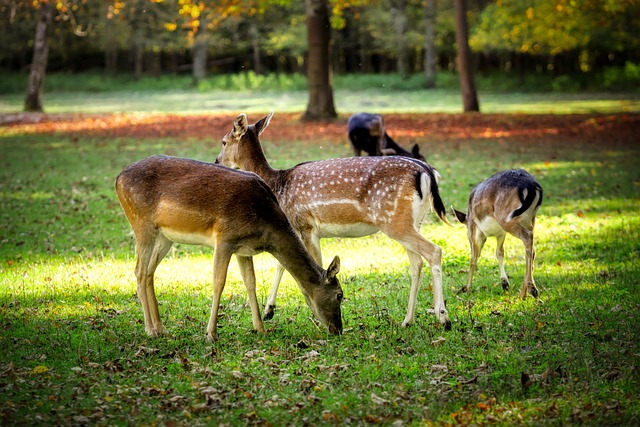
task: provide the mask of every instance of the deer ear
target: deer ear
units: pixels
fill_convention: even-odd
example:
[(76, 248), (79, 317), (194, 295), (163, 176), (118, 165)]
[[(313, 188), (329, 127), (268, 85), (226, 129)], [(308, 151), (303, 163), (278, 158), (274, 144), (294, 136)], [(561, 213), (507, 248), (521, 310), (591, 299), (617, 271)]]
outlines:
[(273, 111), (268, 114), (268, 115), (264, 117), (254, 125), (259, 135), (266, 129), (269, 124), (271, 119), (273, 116), (274, 112)]
[(467, 215), (464, 213), (458, 210), (456, 210), (452, 205), (452, 210), (457, 219), (462, 223), (465, 224), (467, 223)]
[(240, 138), (246, 133), (248, 126), (248, 121), (247, 116), (243, 113), (241, 113), (234, 121), (234, 134), (235, 138)]
[(336, 277), (340, 270), (340, 260), (338, 256), (335, 256), (333, 260), (327, 269), (327, 277), (330, 281), (331, 280)]

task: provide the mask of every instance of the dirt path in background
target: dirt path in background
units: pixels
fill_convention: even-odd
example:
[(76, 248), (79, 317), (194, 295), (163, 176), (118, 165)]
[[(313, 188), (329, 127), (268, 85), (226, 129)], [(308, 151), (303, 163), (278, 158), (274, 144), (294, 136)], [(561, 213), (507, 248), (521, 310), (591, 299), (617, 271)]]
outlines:
[[(429, 141), (481, 140), (488, 139), (519, 142), (542, 140), (552, 142), (596, 142), (618, 144), (640, 143), (640, 114), (549, 115), (469, 114), (387, 114), (385, 118), (388, 133), (402, 144)], [(122, 137), (131, 138), (193, 138), (207, 140), (218, 140), (230, 130), (235, 115), (225, 114), (196, 115), (122, 114), (94, 115), (53, 115), (20, 113), (0, 116), (0, 136), (53, 133), (87, 137), (110, 138)], [(316, 123), (300, 121), (300, 114), (275, 113), (264, 139), (276, 144), (280, 141), (346, 141), (346, 115), (333, 121)], [(249, 123), (257, 121), (262, 115), (249, 115)]]

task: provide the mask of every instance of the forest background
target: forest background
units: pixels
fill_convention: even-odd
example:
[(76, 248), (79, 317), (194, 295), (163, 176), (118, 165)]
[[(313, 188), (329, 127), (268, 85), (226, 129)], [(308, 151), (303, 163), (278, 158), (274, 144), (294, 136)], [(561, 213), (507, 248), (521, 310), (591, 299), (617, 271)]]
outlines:
[[(637, 91), (640, 81), (640, 40), (637, 36), (640, 20), (640, 2), (633, 0), (516, 0), (440, 2), (433, 0), (318, 0), (304, 2), (283, 0), (222, 0), (214, 1), (170, 0), (93, 1), (79, 0), (23, 1), (0, 0), (0, 42), (5, 48), (0, 51), (0, 93), (24, 92), (27, 87), (26, 73), (32, 70), (33, 52), (38, 43), (37, 24), (43, 20), (43, 10), (49, 9), (50, 27), (45, 35), (48, 45), (47, 72), (77, 73), (103, 71), (106, 77), (128, 72), (137, 79), (165, 74), (191, 75), (193, 86), (206, 85), (206, 76), (246, 72), (259, 74), (309, 74), (309, 47), (323, 37), (329, 37), (326, 63), (335, 75), (395, 73), (408, 80), (423, 74), (422, 88), (437, 86), (436, 73), (458, 72), (456, 41), (456, 11), (453, 3), (461, 3), (466, 11), (471, 59), (469, 66), (474, 75), (493, 76), (498, 86), (503, 76), (514, 77), (506, 90), (575, 91), (587, 89), (600, 90)], [(326, 8), (326, 24), (311, 28), (309, 12), (321, 7)], [(22, 84), (9, 77), (17, 74), (26, 76)]]

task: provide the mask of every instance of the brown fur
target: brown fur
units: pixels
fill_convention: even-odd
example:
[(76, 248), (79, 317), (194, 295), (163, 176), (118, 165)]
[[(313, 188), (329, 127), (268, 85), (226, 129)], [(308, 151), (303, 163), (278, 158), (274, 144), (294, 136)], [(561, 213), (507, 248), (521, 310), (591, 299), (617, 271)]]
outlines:
[[(450, 323), (444, 303), (442, 292), (441, 261), (441, 248), (424, 238), (419, 232), (420, 225), (429, 209), (436, 207), (437, 214), (446, 222), (444, 208), (437, 189), (437, 171), (426, 163), (403, 157), (358, 157), (302, 163), (288, 170), (278, 170), (271, 168), (262, 149), (259, 137), (269, 123), (271, 116), (265, 117), (249, 127), (245, 114), (241, 114), (234, 122), (234, 127), (222, 140), (223, 148), (216, 161), (226, 165), (257, 173), (262, 177), (273, 190), (287, 216), (314, 258), (321, 261), (320, 237), (358, 237), (381, 231), (404, 246), (409, 256), (412, 281), (409, 303), (403, 326), (413, 324), (417, 294), (424, 257), (429, 263), (432, 271), (435, 314), (444, 327), (450, 328)], [(275, 299), (282, 271), (280, 270), (265, 310), (266, 316), (271, 316), (275, 307)]]
[(138, 284), (138, 293), (144, 312), (146, 332), (153, 337), (165, 331), (160, 318), (154, 288), (154, 271), (174, 242), (210, 246), (214, 248), (214, 296), (207, 332), (208, 339), (216, 339), (219, 301), (225, 284), (228, 265), (232, 254), (236, 255), (249, 297), (254, 329), (264, 332), (255, 292), (255, 279), (252, 256), (263, 251), (273, 254), (293, 275), (313, 312), (334, 334), (342, 331), (340, 307), (342, 290), (335, 276), (340, 269), (337, 256), (328, 271), (323, 270), (308, 253), (279, 206), (276, 197), (264, 181), (254, 174), (237, 171), (218, 165), (192, 160), (161, 156), (154, 156), (130, 165), (119, 174), (116, 180), (116, 191), (122, 207), (134, 231), (137, 251), (136, 275)]
[(504, 252), (503, 245), (507, 233), (519, 238), (525, 246), (526, 268), (524, 281), (519, 295), (524, 299), (529, 294), (535, 297), (539, 294), (533, 276), (533, 264), (535, 257), (535, 251), (533, 241), (535, 217), (543, 199), (543, 191), (541, 186), (530, 174), (523, 170), (511, 170), (498, 173), (484, 181), (474, 188), (469, 197), (467, 214), (454, 209), (454, 213), (459, 221), (467, 225), (471, 251), (469, 275), (467, 285), (460, 290), (465, 292), (470, 290), (477, 262), (487, 237), (493, 236), (497, 237), (497, 245), (496, 256), (499, 263), (501, 282), (504, 289), (508, 290), (510, 285), (504, 267)]

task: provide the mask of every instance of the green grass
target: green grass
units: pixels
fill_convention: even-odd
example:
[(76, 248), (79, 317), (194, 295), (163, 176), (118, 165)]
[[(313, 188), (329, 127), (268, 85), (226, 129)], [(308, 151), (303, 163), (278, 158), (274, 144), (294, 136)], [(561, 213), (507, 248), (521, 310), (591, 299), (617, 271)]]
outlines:
[[(244, 111), (248, 113), (269, 111), (292, 112), (304, 111), (309, 100), (305, 76), (271, 74), (262, 76), (249, 72), (235, 75), (212, 76), (193, 88), (191, 77), (167, 75), (136, 80), (130, 75), (105, 76), (101, 74), (52, 74), (47, 76), (43, 98), (44, 110), (49, 113), (161, 112), (167, 113), (232, 112)], [(579, 89), (562, 84), (554, 84), (554, 78), (530, 75), (521, 80), (513, 75), (500, 75), (477, 76), (478, 95), (482, 113), (595, 113), (640, 112), (640, 94), (636, 85), (624, 86), (624, 91), (611, 91), (609, 87), (601, 85)], [(405, 112), (461, 112), (462, 104), (457, 75), (442, 71), (438, 76), (438, 89), (423, 89), (423, 77), (419, 73), (404, 79), (396, 74), (354, 75), (334, 75), (334, 96), (336, 109), (341, 113), (372, 111), (380, 113)], [(0, 75), (0, 113), (16, 113), (23, 109), (27, 76), (19, 74)]]
[[(346, 298), (343, 310), (346, 332), (340, 337), (329, 336), (310, 321), (311, 314), (291, 278), (285, 275), (275, 319), (267, 323), (266, 335), (253, 334), (246, 294), (234, 262), (224, 291), (219, 343), (213, 345), (204, 340), (212, 290), (212, 251), (202, 247), (177, 246), (158, 268), (156, 284), (161, 314), (170, 334), (154, 340), (145, 336), (141, 308), (135, 293), (133, 238), (113, 191), (113, 179), (124, 166), (149, 154), (162, 153), (212, 160), (220, 148), (210, 140), (110, 139), (60, 133), (3, 136), (0, 132), (0, 424), (185, 425), (251, 424), (284, 425), (361, 424), (406, 425), (637, 425), (639, 421), (640, 293), (640, 177), (637, 167), (639, 148), (635, 142), (551, 144), (543, 140), (517, 144), (473, 140), (447, 143), (416, 141), (441, 173), (441, 193), (446, 204), (464, 208), (470, 187), (500, 168), (524, 167), (534, 174), (545, 188), (545, 200), (537, 221), (535, 278), (541, 291), (540, 301), (518, 299), (516, 291), (505, 295), (499, 284), (494, 238), (486, 244), (471, 294), (454, 294), (465, 283), (468, 265), (468, 244), (463, 226), (448, 227), (432, 218), (421, 233), (443, 247), (444, 291), (454, 330), (445, 333), (429, 310), (432, 301), (426, 269), (414, 327), (401, 328), (409, 293), (408, 259), (400, 246), (383, 235), (322, 241), (325, 261), (337, 253), (343, 261), (340, 276)], [(349, 155), (342, 141), (318, 147), (309, 141), (271, 141), (267, 131), (262, 138), (274, 166), (284, 168), (305, 160)], [(510, 236), (505, 243), (507, 268), (514, 288), (519, 287), (525, 270), (522, 244)], [(255, 260), (260, 304), (265, 303), (275, 270), (274, 258), (260, 254)], [(523, 372), (532, 383), (522, 386)]]
[[(552, 146), (543, 141), (509, 145), (495, 141), (419, 142), (429, 148), (428, 158), (440, 171), (444, 203), (463, 208), (471, 186), (497, 170), (524, 166), (540, 180), (546, 192), (536, 229), (536, 277), (541, 293), (540, 301), (518, 299), (517, 292), (505, 294), (500, 287), (493, 238), (485, 246), (471, 294), (455, 295), (467, 278), (468, 244), (463, 226), (450, 227), (433, 220), (423, 226), (423, 234), (443, 247), (444, 292), (454, 330), (445, 333), (429, 310), (432, 299), (426, 270), (414, 327), (401, 328), (409, 292), (408, 260), (400, 245), (383, 236), (322, 241), (325, 260), (338, 253), (343, 261), (340, 277), (345, 293), (344, 313), (345, 333), (340, 337), (329, 336), (310, 321), (310, 313), (291, 278), (285, 275), (275, 319), (267, 323), (266, 335), (253, 334), (247, 300), (237, 267), (233, 263), (223, 297), (218, 344), (213, 345), (204, 340), (211, 296), (212, 259), (210, 249), (177, 245), (158, 269), (156, 283), (161, 313), (170, 334), (157, 339), (146, 337), (135, 290), (133, 240), (112, 188), (114, 176), (127, 164), (150, 154), (163, 153), (212, 160), (220, 149), (209, 140), (95, 138), (54, 133), (0, 136), (0, 240), (0, 424), (191, 425), (232, 424), (302, 425), (343, 424), (466, 425), (637, 425), (640, 412), (638, 396), (640, 238), (638, 148), (635, 144), (604, 145), (596, 142)], [(318, 147), (307, 141), (271, 141), (267, 131), (262, 138), (274, 166), (284, 168), (305, 160), (349, 155), (343, 142)], [(518, 288), (525, 269), (521, 242), (508, 237), (506, 263), (513, 287)], [(265, 302), (275, 270), (274, 258), (261, 254), (255, 258), (260, 302)], [(520, 379), (524, 372), (532, 382), (524, 387)]]

